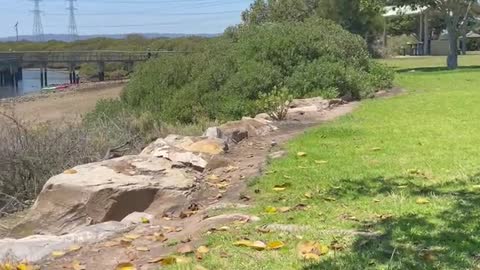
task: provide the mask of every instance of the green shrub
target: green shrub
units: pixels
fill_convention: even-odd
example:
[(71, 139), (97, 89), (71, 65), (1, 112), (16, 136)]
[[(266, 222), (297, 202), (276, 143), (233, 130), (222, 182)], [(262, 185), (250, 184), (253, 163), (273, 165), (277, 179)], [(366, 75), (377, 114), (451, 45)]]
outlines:
[(206, 41), (198, 52), (171, 56), (152, 60), (137, 68), (122, 98), (122, 102), (137, 113), (148, 112), (158, 121), (170, 123), (196, 123), (207, 119), (222, 121), (240, 118), (258, 112), (257, 100), (268, 95), (276, 85), (286, 86), (296, 98), (318, 96), (329, 98), (346, 96), (358, 99), (369, 96), (377, 88), (390, 84), (392, 79), (388, 71), (383, 71), (384, 67), (375, 65), (369, 57), (365, 41), (359, 36), (351, 34), (332, 22), (324, 20), (314, 19), (299, 23), (289, 23), (267, 24), (259, 26), (239, 26), (224, 36)]
[(277, 89), (275, 86), (274, 90), (269, 93), (262, 93), (259, 98), (257, 102), (257, 107), (260, 111), (268, 114), (272, 119), (277, 120), (284, 120), (287, 115), (289, 107), (293, 99), (293, 97), (287, 88)]

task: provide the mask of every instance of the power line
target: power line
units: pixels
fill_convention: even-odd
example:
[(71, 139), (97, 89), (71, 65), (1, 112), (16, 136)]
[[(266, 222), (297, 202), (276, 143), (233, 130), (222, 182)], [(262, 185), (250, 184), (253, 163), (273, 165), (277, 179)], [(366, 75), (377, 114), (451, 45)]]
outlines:
[(34, 15), (33, 32), (33, 37), (34, 35), (36, 41), (43, 41), (44, 37), (44, 34), (42, 22), (41, 18), (40, 1), (43, 1), (41, 0), (33, 0), (34, 2), (34, 10), (32, 11)]
[(77, 0), (67, 0), (69, 4), (68, 11), (69, 9), (69, 15), (68, 34), (70, 35), (71, 41), (74, 41), (78, 39), (78, 33), (76, 21), (75, 16), (75, 10), (74, 2)]

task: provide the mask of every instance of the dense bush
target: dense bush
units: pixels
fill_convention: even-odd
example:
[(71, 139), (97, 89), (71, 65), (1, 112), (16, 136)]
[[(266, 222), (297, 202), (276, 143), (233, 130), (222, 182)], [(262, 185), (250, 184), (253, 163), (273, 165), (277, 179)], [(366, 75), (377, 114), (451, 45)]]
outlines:
[(135, 73), (122, 98), (127, 107), (140, 113), (147, 111), (153, 114), (153, 117), (171, 123), (193, 123), (210, 119), (223, 121), (257, 113), (259, 109), (255, 101), (262, 95), (270, 92), (276, 87), (287, 87), (296, 98), (318, 95), (328, 98), (344, 96), (357, 99), (369, 96), (377, 89), (386, 87), (391, 84), (393, 74), (384, 67), (373, 63), (369, 56), (365, 41), (359, 36), (351, 34), (332, 22), (318, 19), (312, 19), (302, 23), (293, 22), (230, 28), (227, 35), (204, 42), (201, 52), (167, 57), (153, 60), (141, 66)]

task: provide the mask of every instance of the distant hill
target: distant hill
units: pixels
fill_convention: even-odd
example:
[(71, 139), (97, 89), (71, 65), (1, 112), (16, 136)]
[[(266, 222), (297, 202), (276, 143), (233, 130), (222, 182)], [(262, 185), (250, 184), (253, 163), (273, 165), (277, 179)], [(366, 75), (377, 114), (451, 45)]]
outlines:
[[(129, 35), (140, 35), (144, 37), (149, 39), (160, 38), (175, 38), (192, 36), (209, 37), (215, 37), (221, 34), (192, 34), (170, 33), (144, 33), (140, 34), (136, 33), (132, 33), (128, 34), (113, 34), (91, 35), (81, 35), (77, 38), (80, 40), (84, 40), (103, 37), (103, 38), (122, 39), (126, 38)], [(44, 40), (46, 41), (53, 40), (69, 42), (70, 41), (70, 36), (65, 34), (44, 34)], [(34, 36), (30, 35), (23, 35), (18, 37), (20, 41), (35, 41)], [(0, 37), (0, 42), (9, 42), (16, 41), (16, 37), (12, 36), (8, 37)]]

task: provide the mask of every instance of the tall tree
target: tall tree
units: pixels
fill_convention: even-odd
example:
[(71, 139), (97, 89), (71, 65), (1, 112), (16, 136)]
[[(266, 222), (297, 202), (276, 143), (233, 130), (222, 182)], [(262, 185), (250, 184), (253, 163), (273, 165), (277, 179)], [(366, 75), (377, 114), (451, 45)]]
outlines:
[(462, 30), (467, 22), (469, 15), (473, 12), (477, 10), (478, 4), (478, 0), (396, 0), (396, 3), (400, 6), (404, 6), (409, 5), (413, 7), (423, 6), (427, 6), (436, 10), (444, 17), (448, 33), (449, 45), (449, 54), (447, 58), (447, 67), (450, 69), (456, 69), (458, 66), (458, 39)]
[(334, 21), (342, 26), (351, 32), (365, 36), (374, 34), (382, 28), (380, 21), (382, 9), (384, 5), (384, 0), (310, 0), (256, 0), (247, 11), (243, 12), (242, 16), (244, 24), (259, 24), (271, 22), (298, 21), (302, 21), (309, 17), (316, 16)]

